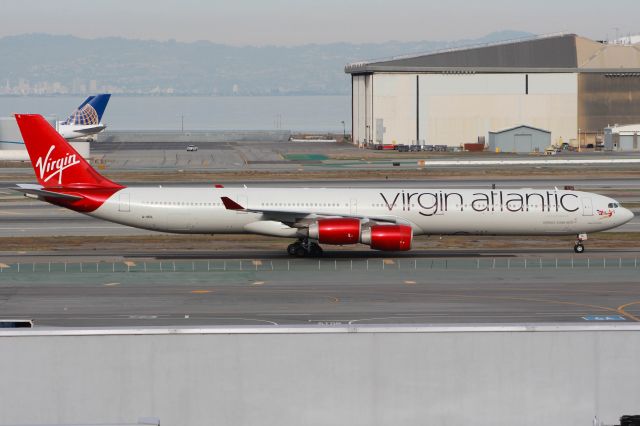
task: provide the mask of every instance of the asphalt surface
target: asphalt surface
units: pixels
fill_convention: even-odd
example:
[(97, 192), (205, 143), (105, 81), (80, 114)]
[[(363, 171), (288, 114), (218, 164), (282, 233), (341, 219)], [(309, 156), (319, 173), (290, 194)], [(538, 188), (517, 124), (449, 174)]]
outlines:
[(5, 318), (32, 318), (37, 326), (81, 327), (98, 326), (145, 326), (295, 324), (412, 324), (509, 323), (565, 323), (640, 320), (640, 286), (637, 268), (611, 268), (517, 268), (449, 269), (411, 270), (397, 269), (362, 271), (337, 270), (312, 273), (305, 271), (250, 271), (115, 273), (4, 273), (0, 282), (0, 310)]
[[(92, 156), (112, 171), (143, 170), (159, 171), (163, 170), (220, 171), (290, 171), (294, 173), (299, 169), (320, 171), (331, 170), (389, 170), (406, 169), (415, 170), (418, 165), (418, 160), (485, 160), (489, 159), (506, 160), (513, 159), (533, 161), (548, 160), (548, 156), (538, 156), (482, 153), (413, 153), (408, 157), (402, 153), (390, 152), (373, 152), (360, 149), (349, 143), (310, 143), (257, 141), (253, 142), (225, 142), (197, 143), (199, 149), (195, 152), (186, 152), (187, 142), (109, 142), (103, 141), (91, 143)], [(566, 152), (555, 155), (552, 159), (629, 159), (638, 158), (638, 153), (588, 152), (580, 153)], [(583, 171), (584, 165), (562, 165), (548, 166), (557, 169), (572, 169), (577, 175)], [(505, 166), (478, 166), (468, 165), (470, 169), (493, 169)], [(517, 170), (525, 171), (534, 166), (516, 166)], [(451, 167), (456, 169), (461, 166), (433, 166), (438, 167)]]
[[(640, 179), (634, 178), (585, 178), (557, 179), (552, 176), (545, 178), (509, 178), (503, 177), (476, 179), (443, 179), (433, 178), (396, 180), (392, 179), (374, 180), (360, 179), (356, 180), (336, 179), (302, 179), (292, 174), (291, 180), (261, 180), (257, 181), (231, 180), (224, 180), (217, 182), (229, 187), (240, 187), (244, 186), (253, 187), (309, 187), (318, 188), (333, 187), (362, 188), (487, 188), (495, 184), (497, 188), (562, 188), (566, 185), (574, 186), (576, 190), (600, 190), (605, 196), (607, 190), (640, 190)], [(155, 186), (159, 185), (177, 187), (202, 187), (211, 186), (213, 182), (182, 182), (155, 180), (147, 182), (123, 181), (118, 182), (127, 186)], [(16, 193), (7, 189), (19, 183), (35, 183), (35, 177), (33, 171), (24, 169), (14, 169), (17, 171), (24, 170), (29, 177), (19, 181), (7, 180), (0, 177), (0, 197), (11, 195), (15, 197)]]

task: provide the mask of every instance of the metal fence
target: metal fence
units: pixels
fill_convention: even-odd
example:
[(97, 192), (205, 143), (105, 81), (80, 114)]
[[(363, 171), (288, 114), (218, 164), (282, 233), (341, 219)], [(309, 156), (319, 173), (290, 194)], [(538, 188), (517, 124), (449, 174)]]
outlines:
[(620, 257), (603, 257), (535, 258), (506, 257), (484, 258), (398, 258), (376, 259), (284, 259), (260, 260), (256, 259), (149, 261), (97, 262), (0, 263), (0, 274), (13, 273), (160, 273), (197, 272), (219, 272), (232, 271), (236, 272), (265, 271), (318, 271), (322, 272), (339, 271), (353, 271), (436, 270), (545, 269), (638, 269), (638, 258)]

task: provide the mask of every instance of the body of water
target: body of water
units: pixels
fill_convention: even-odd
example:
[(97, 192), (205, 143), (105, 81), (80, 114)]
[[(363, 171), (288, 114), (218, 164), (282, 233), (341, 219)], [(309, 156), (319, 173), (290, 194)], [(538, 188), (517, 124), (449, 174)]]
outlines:
[[(103, 121), (110, 130), (180, 130), (183, 124), (185, 130), (268, 130), (279, 129), (297, 131), (343, 131), (343, 120), (348, 131), (351, 126), (351, 115), (350, 100), (349, 96), (297, 96), (251, 97), (208, 97), (186, 96), (159, 97), (145, 96), (123, 96), (113, 95), (103, 117)], [(54, 115), (60, 119), (64, 119), (84, 100), (84, 96), (70, 96), (40, 97), (29, 96), (25, 97), (0, 97), (0, 116), (8, 116), (14, 113), (38, 113), (44, 115)]]

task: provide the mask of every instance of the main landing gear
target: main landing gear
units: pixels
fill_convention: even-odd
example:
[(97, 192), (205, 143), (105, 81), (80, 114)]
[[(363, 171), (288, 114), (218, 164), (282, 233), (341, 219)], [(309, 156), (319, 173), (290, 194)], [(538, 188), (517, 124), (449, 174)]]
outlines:
[(309, 241), (308, 239), (304, 239), (291, 244), (287, 248), (288, 254), (292, 256), (305, 257), (307, 256), (318, 257), (322, 256), (323, 252), (322, 248), (317, 243)]
[(577, 239), (574, 246), (574, 251), (579, 254), (584, 252), (585, 248), (583, 244), (583, 241), (587, 240), (587, 234), (577, 234)]

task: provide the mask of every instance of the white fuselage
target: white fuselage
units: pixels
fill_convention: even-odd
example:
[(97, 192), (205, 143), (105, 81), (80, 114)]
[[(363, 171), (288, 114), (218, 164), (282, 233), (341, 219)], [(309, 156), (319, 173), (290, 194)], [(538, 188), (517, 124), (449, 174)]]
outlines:
[[(423, 189), (280, 188), (124, 188), (116, 193), (90, 215), (121, 224), (164, 232), (185, 233), (250, 233), (286, 237), (298, 236), (299, 227), (289, 226), (301, 220), (309, 222), (318, 217), (358, 217), (364, 220), (398, 223), (411, 226), (415, 235), (434, 234), (438, 235), (459, 234), (492, 235), (566, 235), (600, 231), (616, 227), (630, 220), (634, 216), (629, 210), (611, 204), (616, 201), (597, 194), (575, 191), (522, 189), (518, 190)], [(220, 199), (227, 196), (251, 212), (227, 210)]]

